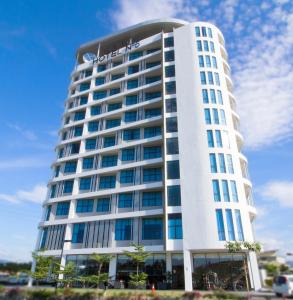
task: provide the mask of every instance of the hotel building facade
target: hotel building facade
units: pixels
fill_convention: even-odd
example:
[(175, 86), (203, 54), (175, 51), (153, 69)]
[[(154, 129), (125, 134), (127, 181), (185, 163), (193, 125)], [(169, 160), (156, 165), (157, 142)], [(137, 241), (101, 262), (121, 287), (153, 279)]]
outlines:
[(76, 65), (72, 73), (59, 135), (60, 140), (56, 148), (57, 158), (52, 165), (53, 175), (48, 184), (48, 194), (43, 206), (43, 216), (39, 226), (37, 250), (44, 249), (43, 254), (61, 257), (61, 263), (72, 261), (85, 272), (91, 269), (90, 253), (110, 253), (114, 255), (109, 265), (109, 275), (113, 281), (124, 280), (125, 286), (134, 267), (124, 254), (123, 250), (132, 250), (131, 243), (141, 244), (151, 253), (144, 266), (150, 284), (155, 284), (157, 288), (167, 288), (203, 289), (218, 286), (227, 289), (244, 289), (243, 260), (247, 260), (249, 268), (249, 284), (252, 289), (260, 289), (260, 282), (257, 261), (254, 253), (229, 254), (225, 247), (227, 241), (254, 241), (253, 224), (256, 214), (253, 202), (246, 157), (241, 153), (243, 138), (239, 131), (239, 121), (223, 34), (214, 25), (202, 22), (189, 23), (175, 19), (160, 19), (139, 24), (83, 45), (77, 50)]

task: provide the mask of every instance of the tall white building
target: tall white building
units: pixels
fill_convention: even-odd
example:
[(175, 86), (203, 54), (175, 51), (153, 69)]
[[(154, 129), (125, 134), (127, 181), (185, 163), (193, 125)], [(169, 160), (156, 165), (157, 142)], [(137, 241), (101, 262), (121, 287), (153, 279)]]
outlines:
[(256, 257), (252, 254), (229, 254), (225, 248), (226, 241), (254, 241), (253, 224), (256, 214), (251, 195), (251, 183), (248, 176), (246, 157), (241, 153), (243, 138), (239, 131), (239, 121), (223, 34), (212, 24), (201, 22), (190, 23), (174, 19), (160, 19), (139, 24), (85, 44), (77, 50), (76, 65), (73, 70), (60, 131), (60, 141), (56, 148), (57, 158), (52, 166), (53, 176), (48, 185), (48, 195), (44, 205), (43, 219), (39, 225), (38, 249), (45, 249), (44, 255), (62, 256), (62, 263), (70, 261), (83, 266), (83, 272), (90, 272), (92, 265), (88, 255), (95, 253), (113, 253), (113, 258), (109, 265), (109, 274), (113, 280), (124, 280), (126, 285), (134, 267), (124, 254), (122, 250), (131, 250), (130, 242), (141, 244), (151, 253), (145, 264), (145, 270), (149, 275), (148, 280), (159, 288), (205, 289), (216, 285), (226, 289), (244, 289), (243, 258), (248, 261), (251, 288), (260, 289), (260, 282)]

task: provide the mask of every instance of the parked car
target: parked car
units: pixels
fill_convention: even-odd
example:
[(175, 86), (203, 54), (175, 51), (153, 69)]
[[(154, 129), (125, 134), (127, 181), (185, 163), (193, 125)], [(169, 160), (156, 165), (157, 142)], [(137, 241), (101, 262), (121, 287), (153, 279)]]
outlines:
[(273, 290), (278, 297), (284, 297), (293, 296), (293, 275), (280, 275), (274, 277), (273, 286)]

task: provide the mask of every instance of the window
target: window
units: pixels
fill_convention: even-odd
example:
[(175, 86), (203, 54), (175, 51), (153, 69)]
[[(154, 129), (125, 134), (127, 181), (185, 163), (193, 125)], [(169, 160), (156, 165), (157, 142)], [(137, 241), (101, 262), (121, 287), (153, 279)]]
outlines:
[(88, 97), (87, 96), (84, 96), (80, 97), (80, 105), (84, 105), (87, 104), (88, 100)]
[(102, 159), (102, 165), (103, 169), (105, 167), (110, 167), (115, 166), (117, 165), (117, 161), (118, 157), (117, 155), (106, 155), (108, 156), (103, 156)]
[(172, 185), (167, 187), (167, 192), (168, 206), (180, 206), (181, 204), (181, 194), (180, 185)]
[(234, 174), (234, 170), (232, 156), (231, 154), (227, 154), (226, 157), (228, 169), (228, 171), (230, 174)]
[(55, 167), (55, 172), (54, 177), (58, 177), (60, 172), (60, 165)]
[(157, 126), (158, 127), (150, 127), (144, 128), (144, 138), (149, 138), (161, 135), (161, 127)]
[(150, 109), (145, 109), (145, 118), (150, 118), (158, 116), (162, 115), (161, 114), (161, 108), (154, 108)]
[(180, 178), (179, 161), (180, 160), (175, 160), (177, 161), (167, 161), (167, 179), (178, 179)]
[(128, 170), (124, 170), (120, 171), (120, 183), (124, 184), (127, 183), (133, 183), (134, 181), (134, 170), (132, 169)]
[(213, 68), (216, 68), (217, 70), (217, 62), (216, 57), (212, 56), (212, 60)]
[(116, 179), (115, 175), (110, 175), (112, 176), (100, 176), (99, 185), (99, 189), (104, 189), (115, 188), (116, 183)]
[(96, 148), (96, 139), (94, 138), (92, 139), (86, 139), (85, 144), (85, 149), (88, 150), (92, 150)]
[(121, 120), (119, 119), (109, 119), (111, 120), (106, 120), (106, 129), (108, 129), (120, 126), (121, 122)]
[(202, 35), (203, 37), (207, 37), (207, 32), (206, 27), (202, 27)]
[(107, 97), (107, 91), (105, 90), (101, 90), (103, 91), (98, 91), (94, 92), (93, 97), (94, 100), (99, 100), (104, 98)]
[(218, 237), (220, 241), (224, 241), (226, 240), (225, 233), (223, 217), (223, 214), (221, 209), (216, 209), (216, 217), (217, 223)]
[(222, 125), (226, 125), (226, 121), (225, 112), (223, 109), (220, 109), (221, 123)]
[(45, 219), (47, 222), (50, 218), (51, 210), (52, 209), (52, 205), (48, 205), (47, 207)]
[(174, 41), (173, 37), (168, 37), (164, 39), (164, 46), (167, 47), (174, 47)]
[(108, 137), (104, 137), (104, 148), (114, 146), (116, 142), (116, 140), (115, 136), (106, 136)]
[(178, 154), (179, 152), (178, 142), (178, 138), (167, 138), (167, 143), (166, 141), (167, 149), (167, 154), (169, 155)]
[(215, 79), (215, 81), (216, 85), (220, 86), (220, 81), (219, 74), (218, 73), (214, 73)]
[(146, 218), (142, 219), (142, 240), (161, 240), (163, 237), (163, 224), (162, 219), (158, 218)]
[(126, 97), (126, 103), (127, 107), (128, 105), (132, 105), (137, 104), (138, 100), (138, 95), (129, 95), (127, 96)]
[(211, 66), (211, 61), (210, 56), (206, 55), (205, 57), (206, 63), (206, 67), (210, 68)]
[(153, 48), (151, 49), (147, 49), (147, 54), (149, 54), (162, 50), (159, 48)]
[(133, 148), (129, 148), (127, 149), (123, 149), (122, 151), (121, 160), (124, 161), (133, 161), (134, 159), (135, 153), (135, 149)]
[(76, 171), (77, 162), (75, 161), (69, 161), (65, 163), (64, 172), (65, 173), (75, 173)]
[(128, 67), (128, 74), (133, 74), (139, 72), (139, 65), (137, 64), (138, 65), (133, 65)]
[(177, 112), (177, 107), (176, 98), (169, 98), (171, 99), (167, 99), (165, 100), (166, 104), (166, 112), (168, 113)]
[(137, 111), (127, 111), (129, 112), (125, 112), (124, 120), (126, 123), (133, 122), (137, 120)]
[(234, 202), (238, 202), (238, 195), (236, 181), (232, 180), (231, 179), (230, 183), (232, 198)]
[(144, 207), (161, 206), (162, 204), (162, 192), (160, 191), (153, 191), (151, 192), (143, 192), (142, 197), (142, 206)]
[(92, 157), (86, 157), (88, 158), (83, 158), (83, 162), (82, 166), (83, 170), (92, 169), (93, 167), (94, 158)]
[(136, 51), (138, 52), (133, 52), (129, 54), (129, 61), (139, 58), (139, 57), (143, 56), (143, 51)]
[(236, 209), (238, 210), (235, 210), (236, 227), (237, 229), (238, 240), (243, 241), (244, 241), (244, 239), (242, 223), (240, 210)]
[(205, 123), (207, 124), (211, 124), (211, 118), (210, 109), (204, 109), (205, 119)]
[(177, 124), (177, 117), (169, 117), (171, 118), (166, 118), (166, 131), (169, 133), (176, 132), (178, 131)]
[(91, 212), (93, 211), (93, 207), (94, 201), (93, 199), (79, 199), (78, 201), (77, 199), (76, 212), (79, 213)]
[(223, 104), (222, 94), (220, 90), (218, 90), (217, 93), (218, 98), (218, 102), (219, 104)]
[(73, 180), (66, 180), (68, 181), (64, 181), (64, 183), (63, 194), (67, 193), (69, 193), (67, 194), (72, 193), (73, 187), (73, 182), (74, 184)]
[(226, 166), (225, 161), (224, 154), (220, 153), (218, 155), (219, 160), (220, 172), (222, 173), (226, 173)]
[(105, 83), (105, 77), (98, 77), (97, 79), (96, 77), (95, 84), (96, 86), (101, 85)]
[(97, 70), (97, 72), (101, 72), (106, 70), (106, 64), (100, 64), (102, 65), (98, 65)]
[(181, 239), (183, 238), (182, 227), (182, 219), (181, 214), (169, 214), (168, 217), (168, 235), (169, 239)]
[(91, 186), (91, 177), (87, 177), (83, 178), (80, 178), (79, 186), (79, 190), (83, 190), (82, 191), (86, 190), (90, 190)]
[(56, 185), (52, 185), (51, 188), (50, 194), (50, 198), (55, 198), (56, 196)]
[(210, 84), (214, 84), (213, 76), (212, 72), (207, 72), (208, 74), (208, 83)]
[(157, 61), (153, 62), (148, 62), (146, 63), (146, 67), (145, 68), (147, 69), (152, 68), (161, 64), (161, 62), (160, 61)]
[(214, 153), (210, 153), (212, 154), (209, 154), (210, 162), (210, 168), (212, 173), (217, 173), (217, 168), (216, 155)]
[(75, 121), (83, 120), (85, 117), (85, 111), (77, 111), (76, 113), (75, 111), (74, 120)]
[(210, 90), (211, 103), (216, 104), (216, 99), (215, 90), (213, 89)]
[(77, 223), (73, 225), (72, 241), (70, 242), (75, 243), (82, 243), (83, 241), (84, 234), (85, 228), (85, 223)]
[(138, 87), (138, 79), (133, 79), (135, 80), (128, 80), (127, 83), (127, 89), (133, 89)]
[(150, 84), (161, 80), (161, 76), (152, 76), (150, 77), (146, 77), (145, 80), (145, 84)]
[(161, 154), (162, 150), (161, 152), (161, 146), (155, 146), (151, 147), (144, 147), (144, 159), (151, 159), (158, 158), (162, 156)]
[(100, 114), (101, 112), (101, 107), (97, 105), (96, 106), (92, 106), (91, 109), (91, 116), (95, 116)]
[(110, 198), (101, 198), (97, 199), (97, 206), (96, 211), (99, 212), (105, 212), (110, 211)]
[(200, 55), (199, 57), (198, 55), (199, 63), (199, 67), (204, 67), (204, 59), (202, 55)]
[(121, 59), (120, 61), (114, 61), (112, 64), (112, 66), (113, 68), (122, 64), (123, 63)]
[(195, 33), (197, 37), (200, 37), (200, 27), (196, 26), (195, 29)]
[(208, 93), (207, 89), (203, 89), (202, 92), (203, 103), (207, 104), (208, 102), (209, 104), (209, 100)]
[(223, 147), (221, 134), (220, 130), (215, 130), (216, 140), (217, 147)]
[(208, 32), (208, 35), (211, 39), (213, 36), (212, 37), (212, 32), (211, 28), (207, 28)]
[(235, 236), (233, 220), (232, 213), (231, 209), (227, 209), (225, 210), (226, 214), (226, 219), (228, 232), (228, 236), (230, 241), (235, 241)]
[(85, 71), (85, 77), (88, 77), (92, 75), (92, 70), (89, 70), (89, 69)]
[(204, 49), (204, 51), (209, 51), (209, 48), (208, 41), (203, 41)]
[(115, 240), (132, 240), (132, 219), (117, 219), (115, 223)]
[(119, 208), (129, 208), (133, 206), (133, 194), (131, 193), (121, 193), (123, 194), (119, 194), (118, 207)]
[(114, 88), (110, 89), (110, 96), (120, 93), (120, 87), (116, 88)]
[(42, 234), (40, 245), (40, 249), (44, 249), (46, 244), (48, 232), (48, 227), (44, 228), (43, 227)]
[(202, 42), (201, 41), (197, 41), (197, 51), (202, 51)]
[(90, 83), (88, 82), (84, 83), (81, 83), (79, 89), (80, 92), (87, 90), (90, 88)]
[(162, 179), (162, 173), (161, 168), (149, 168), (147, 169), (143, 169), (143, 181), (144, 183), (151, 182), (161, 181)]
[(216, 202), (220, 202), (221, 200), (220, 192), (219, 181), (217, 180), (212, 180), (213, 188), (214, 201)]
[(80, 143), (78, 142), (79, 143), (74, 143), (70, 144), (71, 148), (70, 154), (73, 155), (71, 154), (75, 154), (79, 153)]
[(140, 129), (138, 128), (134, 129), (128, 129), (123, 131), (123, 140), (126, 141), (135, 140), (140, 139)]
[(175, 81), (169, 81), (171, 82), (166, 82), (165, 85), (165, 91), (167, 95), (174, 94), (176, 93), (176, 85)]
[(223, 197), (225, 202), (230, 202), (230, 197), (229, 192), (228, 181), (226, 180), (222, 180), (222, 181)]
[(68, 201), (64, 202), (60, 202), (57, 204), (56, 215), (57, 216), (67, 216), (69, 212), (70, 202)]
[(207, 130), (207, 137), (208, 143), (208, 147), (212, 148), (214, 147), (214, 143), (213, 134), (212, 130)]
[(88, 123), (88, 132), (93, 132), (98, 131), (99, 127), (99, 122), (97, 121), (92, 121)]
[(169, 66), (166, 66), (165, 69), (165, 77), (174, 77), (175, 75), (175, 66), (173, 65)]
[(77, 127), (78, 126), (74, 127), (74, 137), (77, 137), (82, 135), (83, 130), (83, 126), (79, 126)]
[(120, 109), (122, 107), (122, 103), (120, 102), (116, 102), (118, 103), (112, 103), (108, 104), (108, 112)]
[(207, 83), (206, 80), (206, 76), (205, 72), (201, 71), (203, 72), (200, 72), (201, 85), (202, 84), (206, 84)]
[(172, 50), (168, 51), (167, 50), (164, 54), (165, 58), (165, 62), (169, 62), (174, 61), (174, 51)]
[(212, 42), (210, 42), (210, 46), (211, 52), (215, 53), (213, 52), (215, 52), (214, 43)]
[(123, 77), (124, 77), (124, 73), (120, 73), (122, 74), (113, 74), (111, 75), (111, 79), (112, 81), (117, 80)]

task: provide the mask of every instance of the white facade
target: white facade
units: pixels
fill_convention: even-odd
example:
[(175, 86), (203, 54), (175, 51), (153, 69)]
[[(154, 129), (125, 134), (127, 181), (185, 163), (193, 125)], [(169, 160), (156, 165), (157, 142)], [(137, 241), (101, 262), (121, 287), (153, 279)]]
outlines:
[[(153, 262), (159, 257), (165, 269), (161, 275), (153, 274), (148, 277), (156, 283), (166, 280), (166, 271), (171, 273), (174, 287), (180, 288), (182, 284), (178, 278), (182, 271), (186, 291), (194, 288), (208, 288), (213, 283), (208, 274), (212, 271), (221, 279), (226, 275), (217, 269), (230, 259), (238, 270), (241, 259), (227, 255), (224, 244), (229, 240), (243, 240), (254, 242), (253, 223), (256, 213), (251, 198), (251, 186), (247, 171), (247, 160), (241, 152), (243, 141), (242, 135), (238, 132), (239, 117), (235, 110), (236, 102), (222, 33), (212, 24), (200, 22), (190, 23), (173, 19), (165, 19), (142, 23), (106, 37), (81, 46), (77, 52), (77, 63), (73, 72), (61, 128), (59, 133), (60, 141), (56, 149), (58, 159), (52, 164), (53, 176), (48, 185), (48, 196), (44, 204), (44, 212), (36, 249), (45, 248), (44, 254), (60, 256), (63, 247), (63, 260), (80, 259), (75, 255), (87, 255), (95, 252), (116, 254), (109, 267), (110, 275), (117, 278), (126, 274), (119, 263), (122, 251), (132, 249), (129, 244), (133, 242), (145, 245), (145, 249), (154, 254)], [(255, 289), (261, 288), (255, 254), (248, 257), (251, 287)], [(86, 53), (93, 53), (94, 61), (84, 58)], [(241, 279), (236, 273), (233, 286)]]

